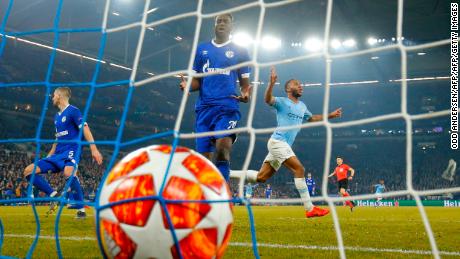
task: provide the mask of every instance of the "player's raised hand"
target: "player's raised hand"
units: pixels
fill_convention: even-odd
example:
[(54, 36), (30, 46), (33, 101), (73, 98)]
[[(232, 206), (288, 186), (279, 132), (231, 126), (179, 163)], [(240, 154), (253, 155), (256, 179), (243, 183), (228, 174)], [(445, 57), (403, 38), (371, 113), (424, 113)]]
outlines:
[(271, 68), (270, 79), (270, 83), (271, 85), (275, 85), (275, 82), (276, 84), (278, 78), (275, 67), (273, 65)]
[(92, 148), (91, 151), (92, 156), (94, 160), (95, 160), (98, 165), (101, 165), (103, 161), (103, 158), (101, 154), (97, 148)]
[(246, 90), (241, 89), (241, 94), (240, 96), (236, 96), (232, 95), (231, 97), (239, 101), (240, 102), (246, 103), (249, 102), (250, 96), (252, 90), (252, 86), (248, 86), (247, 88), (246, 86)]
[(329, 118), (340, 118), (342, 115), (342, 108), (339, 108), (335, 110), (336, 111), (331, 112)]

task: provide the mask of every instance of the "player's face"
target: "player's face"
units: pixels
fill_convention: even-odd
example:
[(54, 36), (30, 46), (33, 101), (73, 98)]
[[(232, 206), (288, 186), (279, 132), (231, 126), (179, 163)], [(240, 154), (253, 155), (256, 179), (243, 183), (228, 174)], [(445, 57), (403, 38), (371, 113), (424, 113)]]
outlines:
[(336, 162), (337, 160), (337, 165), (341, 165), (343, 162), (342, 158), (337, 158)]
[(310, 179), (311, 178), (311, 174), (310, 173), (306, 176)]
[(384, 180), (380, 180), (380, 184), (384, 185), (382, 184), (384, 184)]
[(58, 92), (59, 91), (54, 91), (52, 100), (53, 104), (53, 105), (57, 107), (59, 104), (60, 96)]
[(297, 98), (301, 97), (303, 92), (303, 89), (299, 81), (297, 80), (295, 80), (291, 82), (289, 87), (292, 95), (293, 96)]
[(216, 36), (221, 37), (229, 37), (230, 34), (232, 30), (232, 20), (230, 16), (228, 15), (221, 15), (217, 17), (215, 23), (215, 32)]

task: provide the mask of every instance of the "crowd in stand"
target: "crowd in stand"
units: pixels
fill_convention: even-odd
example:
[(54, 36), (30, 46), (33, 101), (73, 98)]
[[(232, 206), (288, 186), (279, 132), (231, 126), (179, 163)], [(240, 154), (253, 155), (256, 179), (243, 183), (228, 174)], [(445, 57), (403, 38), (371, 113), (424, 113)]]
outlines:
[[(348, 185), (352, 194), (364, 194), (373, 192), (372, 186), (381, 179), (385, 180), (387, 191), (407, 190), (404, 150), (393, 149), (390, 144), (384, 151), (376, 149), (375, 153), (354, 151), (350, 151), (348, 163), (356, 170), (356, 176)], [(453, 182), (440, 177), (447, 164), (449, 157), (445, 153), (438, 151), (415, 150), (413, 162), (413, 185), (416, 190), (436, 189), (460, 186), (460, 176), (456, 175)], [(22, 175), (24, 168), (34, 161), (34, 153), (3, 148), (0, 152), (0, 199), (8, 199), (26, 197), (28, 184)], [(104, 165), (100, 166), (93, 162), (88, 152), (83, 152), (83, 156), (80, 162), (78, 175), (87, 200), (91, 200), (95, 197), (100, 181), (105, 169)], [(298, 196), (292, 181), (292, 176), (286, 171), (280, 171), (270, 183), (273, 189), (272, 198), (294, 198)], [(317, 185), (316, 190), (316, 195), (321, 195), (322, 179), (322, 163), (314, 163), (306, 161), (306, 171), (312, 173)], [(46, 177), (55, 190), (61, 191), (64, 187), (65, 181), (63, 174), (48, 174)], [(257, 184), (254, 189), (253, 197), (264, 198), (266, 184)], [(336, 193), (335, 179), (331, 178), (328, 183), (328, 191), (331, 195)], [(389, 152), (394, 153), (393, 160), (384, 159), (383, 154)], [(238, 189), (237, 181), (232, 181), (231, 188), (235, 193)], [(35, 192), (35, 198), (44, 194)], [(331, 171), (335, 166), (331, 164)]]

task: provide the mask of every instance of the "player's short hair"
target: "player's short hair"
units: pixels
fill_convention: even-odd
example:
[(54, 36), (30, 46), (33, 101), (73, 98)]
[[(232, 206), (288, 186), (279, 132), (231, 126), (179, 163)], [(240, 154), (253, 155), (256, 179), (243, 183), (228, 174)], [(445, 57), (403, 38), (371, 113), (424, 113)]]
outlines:
[(289, 79), (285, 84), (285, 90), (287, 93), (288, 87), (289, 86), (291, 82), (295, 81), (295, 79)]
[(232, 23), (233, 21), (233, 15), (230, 13), (225, 13), (223, 14), (222, 14), (215, 16), (215, 21), (217, 21), (217, 18), (220, 16), (228, 16), (230, 19)]
[(68, 87), (59, 87), (55, 89), (55, 91), (59, 91), (61, 94), (69, 99), (71, 98), (71, 89)]
[(336, 159), (340, 159), (339, 158), (343, 160), (343, 157), (341, 156), (337, 156)]

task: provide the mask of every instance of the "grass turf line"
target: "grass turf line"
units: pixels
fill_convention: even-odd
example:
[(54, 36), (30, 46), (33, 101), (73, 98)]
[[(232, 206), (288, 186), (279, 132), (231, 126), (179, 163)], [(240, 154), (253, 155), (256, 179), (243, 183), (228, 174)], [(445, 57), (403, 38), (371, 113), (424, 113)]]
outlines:
[[(373, 258), (377, 257), (402, 258), (412, 257), (429, 258), (430, 245), (421, 220), (416, 207), (374, 208), (365, 207), (357, 208), (352, 214), (347, 208), (337, 207), (347, 256), (351, 258)], [(324, 258), (339, 257), (331, 215), (323, 218), (305, 219), (302, 207), (298, 206), (253, 206), (260, 256), (266, 258), (308, 257)], [(89, 210), (89, 217), (85, 220), (74, 220), (75, 210), (63, 210), (60, 229), (62, 250), (64, 258), (101, 258), (95, 237), (93, 212)], [(34, 236), (35, 224), (30, 207), (22, 207), (0, 206), (0, 216), (5, 226), (5, 236), (2, 255), (18, 257), (25, 256)], [(440, 251), (444, 251), (443, 256), (459, 256), (460, 250), (460, 208), (427, 207), (426, 210)], [(253, 258), (250, 242), (249, 222), (245, 207), (235, 207), (235, 223), (230, 245), (224, 258)], [(54, 217), (44, 217), (47, 207), (38, 207), (42, 227), (41, 234), (44, 238), (40, 238), (33, 258), (44, 258), (55, 257), (54, 226)]]

